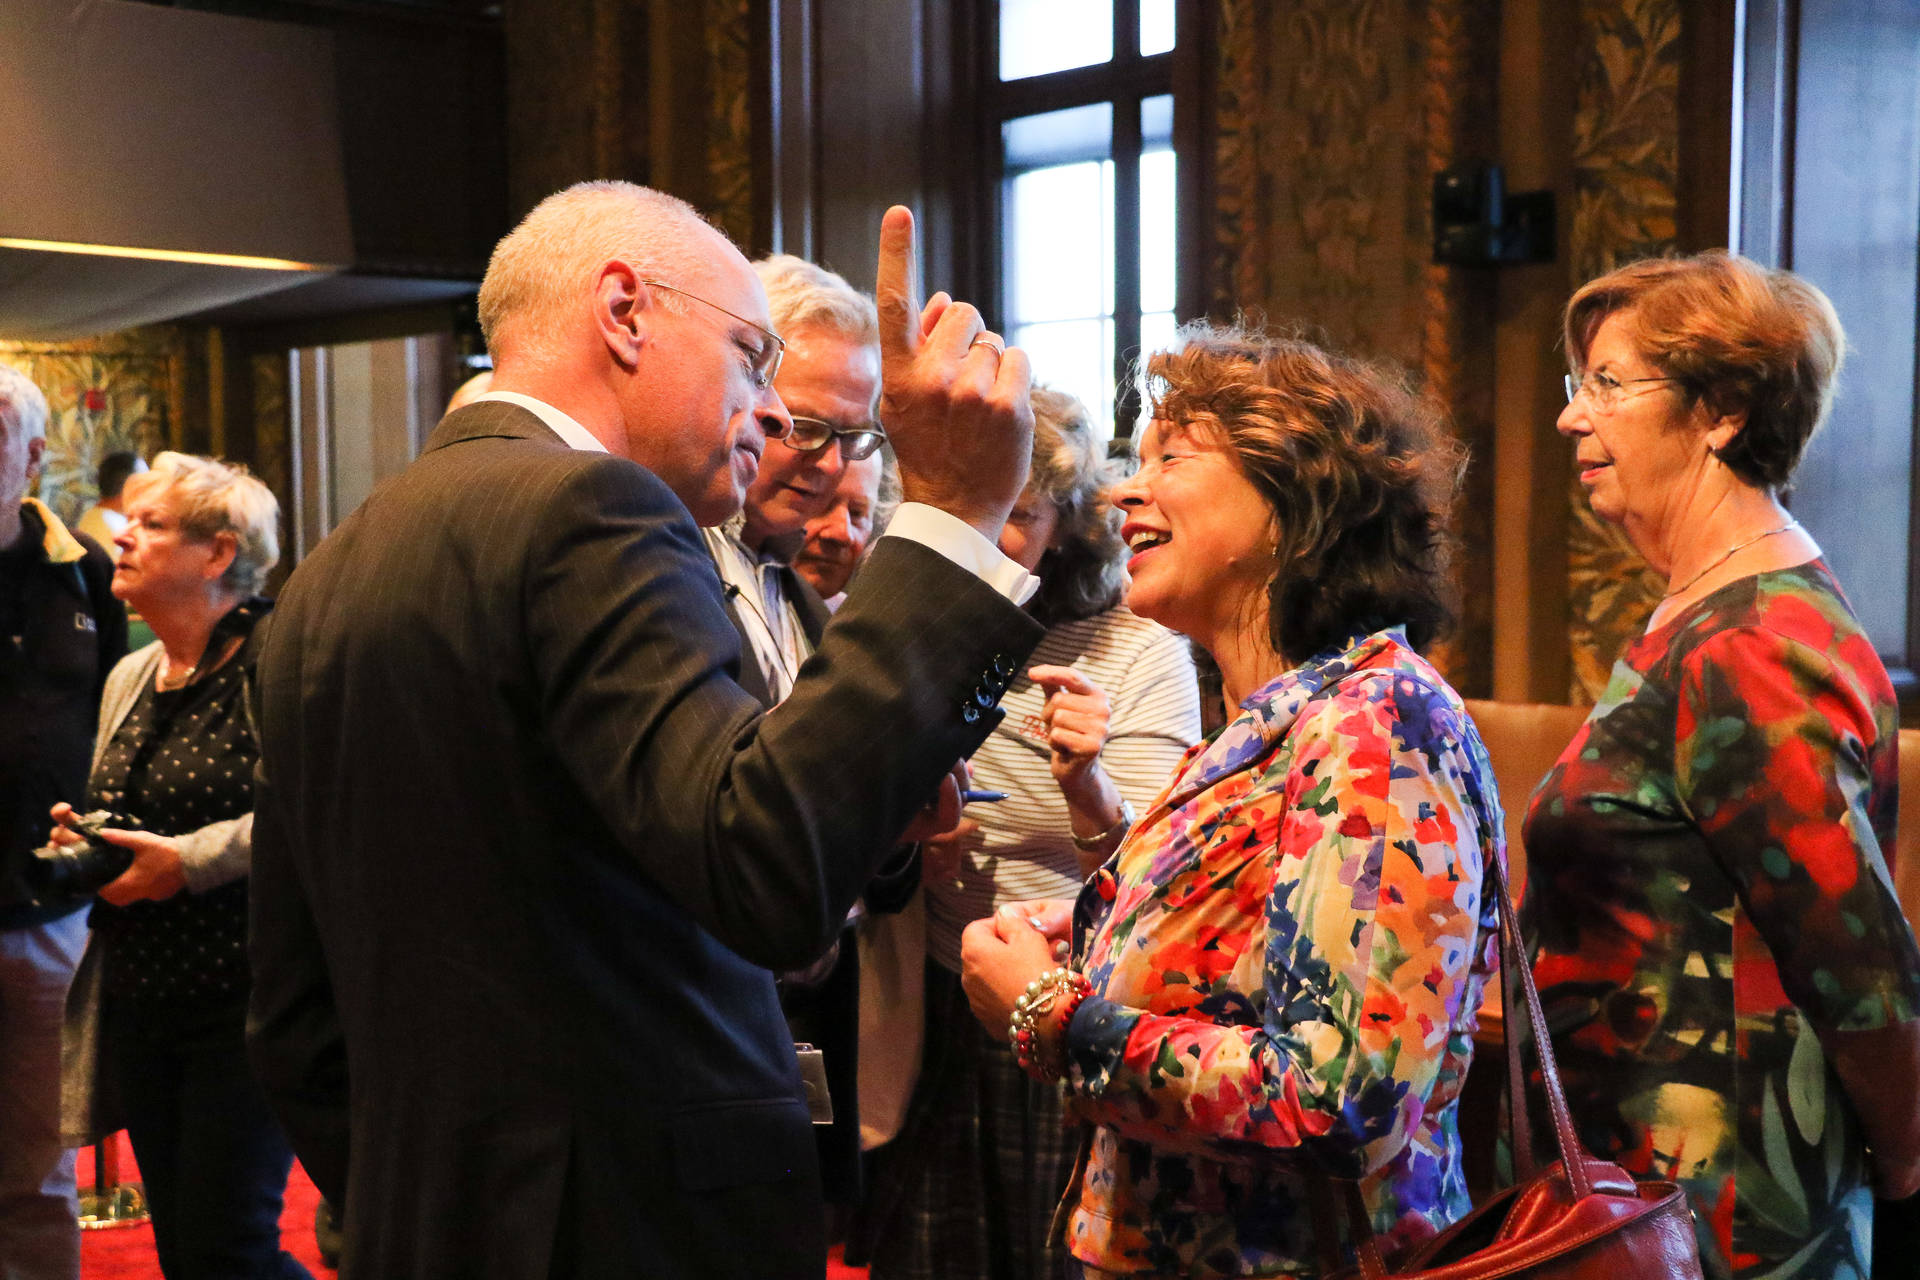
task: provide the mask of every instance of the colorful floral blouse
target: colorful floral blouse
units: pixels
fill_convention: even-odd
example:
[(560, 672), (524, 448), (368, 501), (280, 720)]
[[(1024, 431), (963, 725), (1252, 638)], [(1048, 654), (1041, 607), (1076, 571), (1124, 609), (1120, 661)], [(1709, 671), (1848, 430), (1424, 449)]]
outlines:
[(1586, 1145), (1640, 1175), (1679, 1180), (1689, 1189), (1708, 1276), (1835, 1277), (1868, 1275), (1872, 1208), (1860, 1129), (1810, 1025), (1866, 1030), (1913, 1017), (1920, 1008), (1920, 958), (1894, 895), (1881, 851), (1892, 847), (1896, 809), (1897, 707), (1886, 673), (1827, 569), (1818, 562), (1735, 581), (1632, 645), (1617, 663), (1604, 697), (1534, 796), (1525, 828), (1530, 870), (1523, 919), (1571, 1107)]
[(1321, 1270), (1308, 1199), (1310, 1179), (1356, 1177), (1388, 1248), (1427, 1238), (1468, 1210), (1454, 1106), (1469, 1061), (1483, 983), (1496, 961), (1495, 914), (1482, 897), (1483, 870), (1503, 830), (1491, 767), (1457, 696), (1396, 631), (1383, 631), (1321, 656), (1262, 687), (1218, 735), (1187, 753), (1172, 782), (1078, 901), (1075, 948), (1094, 987), (1068, 1029), (1070, 1104), (1095, 1125), (1090, 1152), (1068, 1199), (1070, 1250), (1098, 1271), (1217, 1276), (1291, 1275)]

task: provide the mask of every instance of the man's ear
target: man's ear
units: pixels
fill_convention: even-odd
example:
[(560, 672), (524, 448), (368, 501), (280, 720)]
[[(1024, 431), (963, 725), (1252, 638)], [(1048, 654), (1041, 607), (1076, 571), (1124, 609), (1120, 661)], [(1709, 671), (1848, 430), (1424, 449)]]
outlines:
[(649, 336), (654, 300), (650, 291), (630, 265), (618, 259), (605, 263), (596, 280), (593, 313), (597, 330), (617, 363), (626, 368), (632, 368)]
[(26, 478), (29, 485), (39, 476), (46, 442), (45, 436), (30, 439), (27, 443)]

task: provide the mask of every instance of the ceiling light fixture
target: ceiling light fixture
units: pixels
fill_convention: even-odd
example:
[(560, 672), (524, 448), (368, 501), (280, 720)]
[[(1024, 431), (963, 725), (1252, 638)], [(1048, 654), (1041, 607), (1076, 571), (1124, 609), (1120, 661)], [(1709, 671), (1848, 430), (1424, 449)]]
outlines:
[(173, 262), (261, 270), (320, 272), (336, 270), (333, 266), (277, 258), (28, 239), (0, 237), (0, 248)]

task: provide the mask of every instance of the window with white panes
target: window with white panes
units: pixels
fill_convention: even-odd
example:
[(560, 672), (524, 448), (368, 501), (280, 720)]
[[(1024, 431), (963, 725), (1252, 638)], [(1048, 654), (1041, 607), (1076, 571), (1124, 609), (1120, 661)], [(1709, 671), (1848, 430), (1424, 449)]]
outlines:
[(1175, 328), (1177, 168), (1173, 141), (1172, 53), (1175, 43), (1175, 0), (998, 0), (997, 73), (980, 96), (998, 130), (1000, 169), (998, 204), (1000, 294), (1007, 339), (1030, 352), (1036, 379), (1074, 393), (1088, 405), (1101, 429), (1129, 433), (1138, 410), (1125, 380), (1138, 355), (1166, 346)]

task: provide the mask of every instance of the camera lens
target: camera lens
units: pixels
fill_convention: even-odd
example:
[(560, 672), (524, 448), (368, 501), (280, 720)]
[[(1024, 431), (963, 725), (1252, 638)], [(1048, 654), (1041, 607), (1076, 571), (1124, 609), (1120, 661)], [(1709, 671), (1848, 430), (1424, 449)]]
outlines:
[[(45, 902), (90, 896), (125, 872), (134, 860), (131, 850), (104, 840), (90, 838), (80, 845), (68, 847), (49, 845), (35, 851), (23, 870), (23, 878), (38, 900)], [(138, 829), (138, 823), (119, 815), (101, 812), (87, 814), (83, 820), (97, 828)]]

